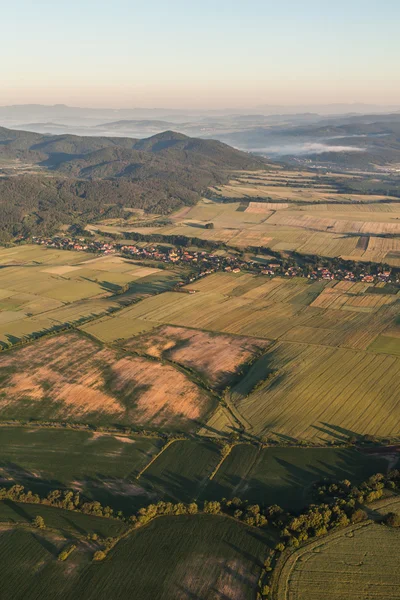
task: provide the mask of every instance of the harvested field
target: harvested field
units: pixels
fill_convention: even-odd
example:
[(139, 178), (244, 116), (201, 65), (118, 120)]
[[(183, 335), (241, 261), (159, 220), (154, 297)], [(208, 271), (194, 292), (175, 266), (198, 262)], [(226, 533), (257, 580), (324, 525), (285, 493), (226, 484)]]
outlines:
[[(158, 269), (137, 265), (132, 261), (112, 255), (93, 258), (93, 254), (78, 252), (55, 251), (45, 247), (28, 245), (5, 250), (0, 249), (0, 264), (4, 264), (0, 271), (0, 344), (5, 347), (20, 341), (21, 337), (50, 330), (60, 324), (78, 323), (83, 319), (92, 319), (99, 315), (105, 315), (110, 308), (117, 308), (127, 295), (132, 297), (148, 295), (170, 287), (177, 278), (177, 274), (173, 272), (163, 273)], [(126, 285), (130, 287), (124, 296), (113, 296)]]
[[(310, 202), (321, 203), (336, 201), (353, 203), (365, 201), (365, 196), (361, 194), (347, 193), (339, 193), (332, 187), (328, 185), (319, 186), (310, 186), (310, 180), (292, 181), (290, 186), (282, 182), (271, 181), (270, 184), (262, 180), (258, 181), (253, 179), (251, 182), (245, 182), (234, 180), (217, 188), (211, 188), (212, 193), (217, 197), (226, 198), (230, 198), (234, 200), (246, 198), (251, 199), (264, 198), (273, 202), (279, 200), (310, 203)], [(388, 196), (368, 195), (368, 202), (388, 200)], [(396, 198), (390, 197), (390, 199), (399, 200)], [(300, 183), (301, 187), (295, 183)]]
[(317, 440), (345, 439), (352, 434), (368, 434), (380, 436), (398, 435), (400, 428), (400, 360), (396, 356), (337, 348), (282, 342), (278, 342), (263, 358), (255, 363), (245, 377), (232, 389), (231, 397), (241, 415), (251, 424), (254, 433), (296, 438)]
[(268, 342), (251, 338), (213, 334), (207, 332), (179, 327), (163, 326), (157, 330), (125, 342), (124, 346), (127, 350), (140, 351), (156, 358), (166, 358), (200, 373), (212, 385), (218, 387), (225, 386), (242, 365), (268, 346)]
[(284, 202), (280, 203), (258, 202), (249, 202), (249, 204), (245, 211), (247, 213), (253, 213), (257, 214), (260, 213), (262, 214), (277, 210), (283, 210), (288, 208), (289, 204)]
[[(138, 333), (158, 327), (162, 324), (241, 336), (245, 338), (252, 337), (257, 345), (259, 339), (275, 340), (279, 339), (316, 345), (352, 348), (365, 350), (379, 334), (385, 333), (392, 336), (398, 311), (397, 294), (371, 293), (372, 285), (359, 282), (310, 281), (304, 278), (271, 278), (243, 273), (216, 273), (188, 285), (196, 294), (181, 294), (170, 292), (150, 298), (119, 312), (117, 317), (113, 317), (89, 326), (85, 326), (85, 330), (106, 340), (130, 337), (129, 332)], [(188, 342), (183, 342), (181, 355), (188, 350)], [(158, 355), (162, 350), (153, 348), (150, 353)], [(168, 336), (166, 343), (172, 350), (172, 343)], [(153, 339), (150, 332), (144, 339)], [(196, 337), (199, 341), (202, 336), (196, 333)]]
[[(288, 173), (283, 176), (277, 172), (266, 177), (262, 174), (240, 177), (228, 185), (212, 190), (215, 195), (214, 200), (204, 198), (195, 206), (179, 211), (170, 217), (174, 224), (156, 228), (142, 228), (131, 225), (129, 230), (144, 233), (155, 232), (162, 235), (181, 235), (222, 242), (235, 247), (266, 246), (278, 251), (296, 251), (306, 254), (316, 254), (328, 257), (342, 256), (354, 260), (364, 260), (387, 263), (393, 266), (400, 266), (400, 248), (398, 239), (384, 236), (396, 236), (399, 231), (400, 205), (399, 198), (385, 196), (341, 193), (323, 175)], [(103, 225), (103, 230), (114, 231), (119, 228)], [(205, 223), (213, 222), (214, 229), (205, 229)], [(336, 178), (346, 180), (345, 175)]]
[(154, 328), (155, 325), (139, 319), (130, 319), (119, 315), (111, 317), (104, 317), (86, 325), (81, 326), (80, 329), (106, 343), (113, 342), (117, 340), (125, 339), (148, 331)]
[(335, 233), (361, 233), (365, 234), (372, 233), (377, 235), (382, 234), (400, 234), (400, 224), (397, 222), (384, 222), (348, 220), (304, 215), (304, 213), (291, 210), (292, 211), (277, 212), (268, 219), (268, 224), (272, 223), (276, 225), (287, 226), (297, 228), (297, 227), (320, 231), (329, 231)]
[(368, 523), (363, 525), (353, 526), (330, 534), (295, 551), (287, 560), (280, 574), (277, 595), (277, 600), (342, 600), (347, 597), (356, 600), (364, 600), (371, 597), (378, 600), (397, 600), (400, 587), (399, 557), (400, 553), (400, 531), (374, 523)]
[(81, 420), (83, 419), (96, 422), (109, 422), (118, 421), (126, 423), (151, 424), (155, 426), (192, 427), (210, 408), (210, 398), (182, 373), (173, 367), (139, 357), (122, 357), (114, 350), (106, 348), (87, 338), (76, 333), (72, 333), (42, 340), (37, 343), (9, 353), (2, 360), (0, 375), (7, 391), (2, 392), (0, 403), (4, 417), (27, 417)]

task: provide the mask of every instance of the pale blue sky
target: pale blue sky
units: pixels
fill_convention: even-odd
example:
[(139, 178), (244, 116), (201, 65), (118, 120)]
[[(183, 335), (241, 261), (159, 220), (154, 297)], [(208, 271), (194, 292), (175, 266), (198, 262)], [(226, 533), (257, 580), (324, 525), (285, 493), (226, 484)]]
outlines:
[(212, 0), (110, 0), (0, 0), (2, 31), (0, 39), (0, 104), (37, 102), (44, 103), (62, 102), (75, 105), (129, 107), (135, 106), (232, 107), (253, 106), (266, 103), (370, 102), (400, 104), (400, 2), (396, 0)]

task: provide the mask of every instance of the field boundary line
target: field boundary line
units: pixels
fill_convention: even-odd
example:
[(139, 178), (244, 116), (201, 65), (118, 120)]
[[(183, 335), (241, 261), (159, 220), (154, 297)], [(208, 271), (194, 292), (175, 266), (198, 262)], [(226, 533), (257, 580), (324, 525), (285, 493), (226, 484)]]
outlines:
[(290, 600), (288, 594), (288, 585), (289, 578), (299, 559), (303, 556), (305, 552), (310, 552), (314, 547), (328, 543), (331, 541), (341, 537), (347, 533), (355, 531), (362, 528), (368, 527), (374, 524), (374, 520), (370, 519), (368, 521), (348, 527), (341, 528), (335, 531), (331, 531), (315, 540), (315, 538), (307, 542), (299, 548), (295, 549), (291, 549), (288, 553), (284, 552), (279, 558), (272, 577), (271, 584), (271, 596), (272, 600)]
[(229, 393), (225, 393), (223, 397), (223, 401), (225, 402), (225, 406), (239, 425), (241, 427), (246, 430), (252, 431), (253, 427), (250, 423), (238, 410), (234, 405), (229, 396)]
[(208, 481), (212, 481), (215, 476), (224, 462), (225, 460), (231, 453), (236, 444), (231, 444), (233, 445), (228, 446), (228, 449), (226, 453), (222, 454), (221, 458), (214, 469), (210, 475), (208, 479)]
[(135, 477), (136, 480), (140, 480), (139, 479), (145, 472), (161, 455), (168, 448), (175, 442), (183, 440), (187, 438), (178, 438), (167, 441), (157, 454), (151, 458), (151, 459), (147, 465), (141, 469)]

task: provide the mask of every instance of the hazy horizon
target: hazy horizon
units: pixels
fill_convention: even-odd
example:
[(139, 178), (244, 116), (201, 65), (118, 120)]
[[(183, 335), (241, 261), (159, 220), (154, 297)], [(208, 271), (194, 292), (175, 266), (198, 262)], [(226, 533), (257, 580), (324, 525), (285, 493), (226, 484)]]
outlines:
[(62, 104), (100, 108), (162, 107), (195, 110), (232, 108), (238, 110), (265, 104), (282, 105), (357, 103), (396, 105), (400, 103), (400, 81), (397, 64), (400, 53), (400, 42), (397, 30), (400, 14), (400, 5), (392, 0), (354, 0), (350, 3), (340, 0), (335, 3), (307, 0), (300, 4), (293, 0), (280, 5), (270, 1), (250, 0), (246, 4), (235, 0), (207, 0), (190, 6), (182, 0), (153, 0), (143, 5), (136, 1), (116, 0), (111, 6), (103, 1), (88, 0), (53, 3), (43, 0), (33, 3), (27, 0), (19, 0), (2, 8), (4, 30), (0, 45), (2, 55), (0, 105), (31, 104)]

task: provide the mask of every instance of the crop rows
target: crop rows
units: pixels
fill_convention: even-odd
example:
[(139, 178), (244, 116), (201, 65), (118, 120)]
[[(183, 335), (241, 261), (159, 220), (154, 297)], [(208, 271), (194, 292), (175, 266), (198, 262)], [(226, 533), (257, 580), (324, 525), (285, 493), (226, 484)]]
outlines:
[[(351, 350), (319, 347), (317, 352), (314, 347), (282, 342), (269, 351), (270, 360), (269, 369), (280, 369), (277, 378), (270, 381), (246, 397), (239, 384), (232, 390), (232, 396), (241, 414), (252, 424), (255, 433), (272, 432), (292, 436), (296, 438), (323, 439), (331, 438), (340, 430), (348, 433), (384, 435), (398, 434), (400, 427), (400, 360), (393, 356), (377, 355)], [(267, 375), (260, 372), (260, 381)]]

